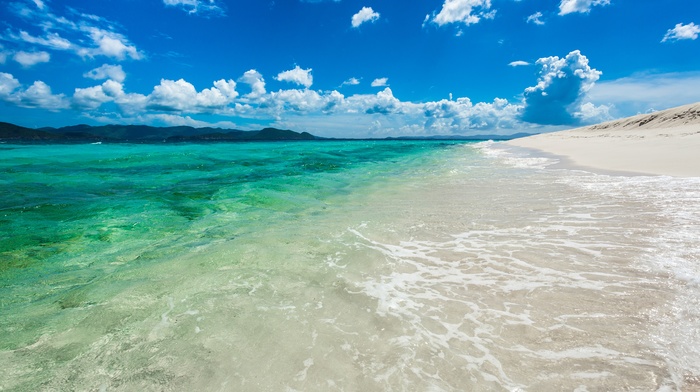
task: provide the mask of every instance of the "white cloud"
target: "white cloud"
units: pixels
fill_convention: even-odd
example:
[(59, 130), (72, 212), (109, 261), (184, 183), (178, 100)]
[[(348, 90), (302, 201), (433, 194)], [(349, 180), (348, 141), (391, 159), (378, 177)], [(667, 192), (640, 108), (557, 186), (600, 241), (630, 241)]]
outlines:
[(322, 95), (315, 91), (307, 89), (302, 90), (296, 89), (289, 89), (270, 93), (270, 105), (274, 116), (278, 118), (284, 114), (290, 112), (303, 113), (307, 113), (319, 111), (323, 111), (329, 100), (333, 98), (333, 95)]
[(249, 85), (251, 89), (250, 93), (245, 95), (246, 98), (255, 99), (261, 97), (266, 93), (265, 82), (263, 76), (256, 69), (252, 69), (245, 72), (243, 76), (237, 80), (238, 81)]
[(214, 87), (197, 92), (194, 86), (190, 83), (182, 79), (175, 81), (162, 79), (160, 84), (154, 87), (153, 91), (148, 98), (148, 107), (155, 110), (166, 111), (205, 112), (215, 109), (221, 109), (230, 103), (236, 98), (238, 94), (235, 90), (235, 82), (232, 80), (220, 80), (214, 83)]
[[(376, 86), (384, 84), (383, 89), (374, 94), (358, 94), (346, 96), (337, 91), (314, 91), (309, 88), (285, 89), (273, 92), (266, 92), (263, 76), (256, 70), (247, 71), (239, 80), (250, 87), (251, 93), (239, 97), (236, 81), (230, 79), (214, 81), (212, 87), (199, 91), (187, 80), (163, 80), (147, 95), (124, 92), (124, 84), (111, 78), (96, 86), (76, 89), (71, 99), (53, 93), (45, 83), (38, 81), (25, 90), (12, 74), (0, 73), (0, 100), (23, 107), (39, 107), (51, 110), (72, 108), (101, 121), (182, 124), (197, 126), (212, 125), (198, 119), (196, 115), (215, 115), (233, 118), (257, 119), (261, 124), (278, 126), (323, 136), (372, 137), (443, 134), (447, 135), (500, 134), (506, 135), (518, 132), (553, 130), (546, 124), (575, 125), (597, 122), (629, 115), (652, 108), (659, 109), (700, 100), (700, 73), (686, 74), (644, 75), (599, 83), (600, 72), (590, 67), (587, 58), (576, 50), (561, 58), (554, 56), (539, 59), (540, 75), (536, 85), (525, 89), (523, 101), (512, 103), (505, 99), (476, 103), (465, 97), (426, 102), (401, 101), (385, 84), (388, 80), (381, 78)], [(103, 66), (89, 72), (92, 76), (107, 78), (111, 68)], [(96, 112), (110, 101), (119, 108), (119, 113)]]
[(0, 98), (4, 99), (10, 96), (16, 89), (20, 87), (20, 82), (16, 79), (15, 79), (13, 75), (8, 73), (0, 72)]
[(677, 23), (673, 29), (669, 29), (664, 37), (661, 42), (682, 40), (687, 39), (693, 40), (697, 39), (700, 32), (700, 25), (696, 25), (692, 22), (684, 26), (682, 23)]
[(45, 36), (47, 37), (35, 37), (31, 35), (25, 31), (20, 31), (19, 36), (15, 36), (14, 38), (29, 43), (47, 47), (47, 48), (55, 50), (67, 50), (72, 48), (73, 46), (70, 41), (62, 37), (57, 33), (50, 33)]
[(588, 96), (591, 101), (598, 104), (611, 106), (615, 107), (615, 115), (623, 117), (653, 110), (661, 110), (700, 101), (700, 72), (688, 72), (684, 73), (637, 74), (610, 81), (598, 82), (590, 91)]
[(514, 67), (523, 66), (527, 66), (531, 64), (525, 61), (523, 61), (517, 60), (519, 61), (514, 61), (508, 64), (509, 66)]
[(30, 67), (39, 63), (48, 62), (50, 61), (50, 57), (49, 53), (43, 51), (37, 52), (27, 52), (21, 51), (14, 54), (13, 59), (24, 67)]
[(564, 15), (576, 12), (581, 13), (590, 13), (592, 6), (604, 6), (610, 4), (610, 0), (561, 0), (559, 7), (559, 15)]
[(113, 97), (108, 96), (104, 91), (103, 86), (93, 86), (95, 87), (83, 88), (76, 88), (73, 97), (73, 107), (83, 110), (94, 110), (100, 107), (102, 104), (113, 100)]
[(613, 119), (611, 113), (611, 107), (606, 105), (601, 105), (597, 106), (591, 102), (587, 102), (579, 106), (577, 111), (573, 113), (573, 116), (578, 119), (580, 123), (585, 124), (591, 124), (605, 122)]
[(12, 99), (18, 106), (30, 108), (39, 108), (54, 111), (65, 109), (69, 107), (68, 101), (63, 94), (54, 95), (48, 85), (42, 81), (35, 81), (30, 87), (23, 91), (18, 92), (12, 96)]
[(139, 60), (144, 56), (137, 50), (135, 46), (131, 45), (125, 37), (117, 33), (93, 27), (89, 28), (90, 36), (97, 47), (83, 53), (89, 56), (93, 57), (97, 55), (101, 55), (114, 58), (118, 60), (123, 60), (128, 57), (135, 60)]
[(10, 26), (2, 38), (6, 41), (21, 47), (27, 43), (39, 46), (47, 50), (72, 52), (82, 57), (89, 57), (104, 56), (120, 60), (130, 59), (139, 60), (144, 58), (144, 53), (136, 48), (124, 35), (118, 32), (119, 26), (103, 18), (93, 15), (79, 13), (73, 9), (68, 8), (67, 16), (61, 16), (54, 14), (44, 2), (36, 0), (37, 9), (28, 7), (25, 3), (11, 3), (9, 10), (31, 25), (40, 27), (44, 32), (44, 36), (35, 36), (23, 30), (17, 31)]
[(207, 16), (225, 16), (224, 8), (215, 0), (163, 0), (163, 3), (167, 6), (179, 7), (190, 14), (197, 14)]
[(126, 79), (126, 75), (121, 66), (122, 65), (113, 65), (105, 64), (88, 72), (83, 75), (84, 77), (96, 80), (110, 79), (121, 83)]
[(566, 57), (560, 58), (556, 56), (541, 58), (535, 63), (541, 67), (537, 86), (526, 88), (524, 94), (524, 108), (522, 119), (531, 123), (555, 125), (574, 125), (583, 117), (576, 114), (581, 112), (582, 101), (598, 79), (602, 73), (590, 67), (586, 57), (577, 50), (569, 53)]
[(545, 23), (540, 19), (544, 16), (541, 12), (535, 12), (537, 13), (531, 15), (527, 17), (526, 22), (529, 23), (533, 23), (537, 25), (544, 25)]
[(462, 23), (466, 25), (476, 24), (483, 18), (490, 19), (494, 17), (496, 11), (488, 11), (491, 6), (491, 0), (445, 0), (440, 12), (432, 16), (431, 21), (441, 26), (452, 23)]
[(360, 80), (354, 77), (351, 78), (345, 81), (341, 84), (341, 87), (347, 85), (358, 85), (360, 84)]
[(297, 65), (294, 69), (286, 71), (279, 73), (275, 79), (279, 81), (284, 81), (298, 84), (308, 88), (313, 84), (313, 78), (311, 74), (312, 69), (302, 69)]
[(378, 78), (373, 80), (371, 84), (372, 87), (384, 87), (388, 85), (388, 78), (384, 77), (385, 78)]
[(410, 105), (410, 103), (403, 103), (393, 96), (393, 91), (387, 87), (383, 90), (374, 95), (356, 95), (346, 98), (346, 110), (353, 112), (371, 114), (377, 114), (404, 113), (404, 105)]
[(215, 81), (214, 84), (215, 88), (229, 101), (234, 99), (238, 96), (238, 92), (236, 90), (236, 82), (230, 79), (228, 80), (220, 79), (222, 80)]
[(370, 7), (363, 7), (362, 9), (352, 16), (351, 21), (353, 27), (358, 28), (362, 24), (366, 22), (374, 22), (380, 18), (380, 14), (376, 12)]

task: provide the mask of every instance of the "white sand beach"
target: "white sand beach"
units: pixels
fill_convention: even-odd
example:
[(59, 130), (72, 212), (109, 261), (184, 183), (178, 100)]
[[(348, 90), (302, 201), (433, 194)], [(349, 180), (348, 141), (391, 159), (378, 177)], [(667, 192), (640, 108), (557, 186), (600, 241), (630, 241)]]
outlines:
[(537, 135), (507, 142), (507, 145), (533, 149), (563, 157), (565, 164), (610, 172), (618, 172), (685, 177), (693, 177), (700, 176), (700, 102), (649, 114), (645, 114), (591, 126), (570, 130)]

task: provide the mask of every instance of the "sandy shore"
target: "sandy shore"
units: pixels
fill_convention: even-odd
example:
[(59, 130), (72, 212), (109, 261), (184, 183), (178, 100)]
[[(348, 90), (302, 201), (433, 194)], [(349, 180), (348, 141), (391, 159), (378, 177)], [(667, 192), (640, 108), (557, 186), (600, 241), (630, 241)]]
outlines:
[(573, 166), (608, 172), (619, 172), (686, 177), (700, 176), (700, 102), (671, 109), (571, 130), (544, 134), (513, 140), (506, 143), (508, 145), (533, 149), (563, 157), (563, 163)]

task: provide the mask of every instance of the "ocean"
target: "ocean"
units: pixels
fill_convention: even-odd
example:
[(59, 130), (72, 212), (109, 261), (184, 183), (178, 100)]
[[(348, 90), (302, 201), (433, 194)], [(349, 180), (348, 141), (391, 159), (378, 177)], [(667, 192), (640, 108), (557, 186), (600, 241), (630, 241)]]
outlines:
[(700, 391), (700, 178), (601, 175), (559, 167), (556, 160), (506, 148), (495, 142), (393, 141), (328, 141), (287, 143), (0, 145), (0, 391), (599, 391), (603, 390)]

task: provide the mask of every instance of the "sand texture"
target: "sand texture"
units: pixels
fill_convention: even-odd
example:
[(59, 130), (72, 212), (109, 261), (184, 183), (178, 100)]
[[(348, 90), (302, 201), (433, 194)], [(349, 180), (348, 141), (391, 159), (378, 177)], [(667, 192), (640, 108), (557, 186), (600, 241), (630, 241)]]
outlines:
[(566, 164), (609, 172), (618, 172), (685, 177), (700, 177), (700, 102), (649, 114), (645, 114), (586, 127), (563, 131), (537, 135), (507, 142), (508, 145), (534, 149), (563, 157)]

